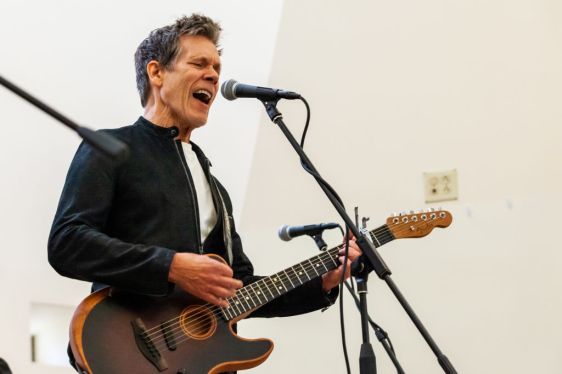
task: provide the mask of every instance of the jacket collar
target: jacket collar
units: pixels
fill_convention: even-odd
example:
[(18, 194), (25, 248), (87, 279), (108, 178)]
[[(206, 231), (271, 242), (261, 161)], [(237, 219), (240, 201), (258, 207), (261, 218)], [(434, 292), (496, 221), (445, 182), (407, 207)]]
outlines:
[(165, 127), (159, 126), (151, 122), (142, 116), (140, 116), (136, 123), (140, 126), (150, 131), (156, 135), (159, 136), (171, 138), (175, 138), (178, 135), (179, 131), (178, 127), (174, 126), (170, 127)]
[[(158, 136), (170, 138), (174, 138), (178, 136), (179, 131), (178, 127), (174, 126), (170, 127), (165, 127), (159, 126), (151, 122), (142, 116), (140, 116), (136, 123), (138, 125), (144, 128)], [(202, 165), (204, 165), (204, 170), (208, 173), (208, 167), (212, 165), (209, 159), (205, 155), (201, 149), (194, 142), (190, 141), (192, 148), (198, 157)]]

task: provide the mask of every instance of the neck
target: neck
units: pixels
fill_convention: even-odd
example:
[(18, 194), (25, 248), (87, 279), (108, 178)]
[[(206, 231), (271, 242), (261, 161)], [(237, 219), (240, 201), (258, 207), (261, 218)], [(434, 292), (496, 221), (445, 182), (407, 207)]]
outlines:
[(187, 125), (182, 125), (179, 121), (175, 120), (171, 114), (168, 110), (160, 110), (154, 105), (147, 105), (144, 110), (143, 117), (152, 123), (158, 126), (167, 128), (177, 126), (179, 130), (179, 135), (175, 138), (184, 142), (189, 143), (192, 131), (195, 129)]

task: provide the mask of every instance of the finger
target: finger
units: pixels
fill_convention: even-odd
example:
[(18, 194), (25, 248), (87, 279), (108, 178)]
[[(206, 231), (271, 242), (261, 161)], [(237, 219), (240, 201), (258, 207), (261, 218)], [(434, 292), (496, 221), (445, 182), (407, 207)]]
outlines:
[(236, 289), (227, 288), (219, 287), (212, 287), (210, 291), (213, 295), (219, 298), (226, 298), (233, 297), (236, 293)]
[(243, 285), (243, 284), (240, 280), (230, 277), (221, 277), (217, 279), (217, 282), (215, 282), (215, 285), (220, 286), (224, 288), (235, 290), (240, 289)]
[(208, 266), (211, 268), (207, 269), (209, 273), (223, 275), (223, 276), (232, 277), (233, 275), (233, 270), (227, 265), (223, 263), (213, 259), (209, 258), (208, 261), (209, 259)]
[(206, 292), (210, 292), (218, 296), (225, 297), (229, 297), (233, 295), (236, 291), (238, 289), (242, 287), (242, 282), (236, 279), (227, 277), (215, 277), (206, 281), (203, 286)]
[(229, 303), (224, 299), (217, 297), (216, 296), (211, 294), (208, 294), (204, 297), (200, 297), (204, 300), (212, 304), (225, 308), (229, 306)]

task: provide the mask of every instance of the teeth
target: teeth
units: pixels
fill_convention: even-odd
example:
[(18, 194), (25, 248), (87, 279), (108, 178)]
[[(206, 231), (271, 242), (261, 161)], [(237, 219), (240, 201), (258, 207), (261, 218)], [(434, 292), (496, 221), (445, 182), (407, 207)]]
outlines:
[(206, 95), (208, 99), (210, 99), (212, 95), (211, 94), (209, 91), (202, 89), (198, 89), (200, 90), (195, 91), (195, 93), (202, 94)]

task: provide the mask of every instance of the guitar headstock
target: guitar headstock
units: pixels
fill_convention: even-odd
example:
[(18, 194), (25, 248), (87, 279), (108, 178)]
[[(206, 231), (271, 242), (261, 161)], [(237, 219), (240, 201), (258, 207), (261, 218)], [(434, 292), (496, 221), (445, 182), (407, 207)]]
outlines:
[(449, 226), (452, 221), (452, 216), (450, 212), (442, 210), (429, 209), (431, 210), (415, 213), (394, 215), (394, 216), (387, 218), (386, 224), (396, 239), (405, 238), (417, 238), (426, 236), (436, 227), (444, 228)]

